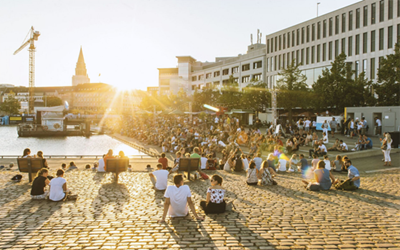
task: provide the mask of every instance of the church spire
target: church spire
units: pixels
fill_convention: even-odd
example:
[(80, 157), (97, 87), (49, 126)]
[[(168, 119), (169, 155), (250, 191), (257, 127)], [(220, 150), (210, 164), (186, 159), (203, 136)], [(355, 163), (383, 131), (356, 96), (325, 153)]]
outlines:
[(77, 65), (76, 63), (75, 75), (80, 75), (87, 76), (86, 64), (85, 63), (82, 48), (82, 46), (81, 46), (79, 55)]

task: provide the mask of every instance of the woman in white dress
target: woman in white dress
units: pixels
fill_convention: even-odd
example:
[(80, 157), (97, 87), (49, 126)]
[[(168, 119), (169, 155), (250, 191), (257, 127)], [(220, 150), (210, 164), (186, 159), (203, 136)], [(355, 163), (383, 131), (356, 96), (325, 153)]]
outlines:
[(385, 159), (384, 167), (385, 166), (391, 166), (391, 159), (390, 154), (392, 141), (391, 136), (388, 132), (387, 134), (386, 132), (385, 139), (383, 140), (382, 147), (386, 147), (386, 149), (383, 148)]

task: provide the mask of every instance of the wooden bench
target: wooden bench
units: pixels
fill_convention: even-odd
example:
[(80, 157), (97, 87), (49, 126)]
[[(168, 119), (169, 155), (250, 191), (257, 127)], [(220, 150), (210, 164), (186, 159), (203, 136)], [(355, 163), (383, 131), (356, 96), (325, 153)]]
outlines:
[(29, 173), (29, 182), (32, 182), (37, 172), (42, 168), (44, 168), (43, 159), (39, 158), (18, 158), (17, 160), (19, 171), (22, 173)]
[(115, 158), (113, 159), (106, 159), (106, 172), (110, 172), (115, 173), (116, 178), (115, 179), (116, 183), (118, 183), (119, 172), (120, 173), (126, 171), (127, 171), (129, 164), (129, 158)]
[(188, 175), (188, 180), (190, 180), (190, 173), (194, 171), (196, 172), (199, 170), (200, 158), (180, 158), (179, 163), (179, 167), (178, 171), (186, 171)]

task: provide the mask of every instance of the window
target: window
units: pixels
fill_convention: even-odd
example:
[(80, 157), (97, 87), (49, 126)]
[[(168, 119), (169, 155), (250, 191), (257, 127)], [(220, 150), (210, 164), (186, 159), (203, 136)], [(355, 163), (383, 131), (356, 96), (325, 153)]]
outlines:
[(274, 50), (273, 51), (274, 45), (273, 47), (274, 44), (274, 40), (275, 39), (271, 38), (271, 54)]
[(279, 50), (281, 50), (281, 34), (279, 37)]
[(270, 47), (270, 42), (268, 38), (267, 41), (267, 46), (266, 44), (267, 50), (267, 54), (270, 53), (270, 49), (269, 45)]
[(310, 28), (309, 24), (306, 28), (306, 42), (308, 43), (310, 40)]
[(317, 25), (317, 39), (320, 39), (321, 37), (321, 22), (318, 22)]
[(262, 79), (262, 74), (256, 74), (254, 75), (253, 76), (253, 80), (256, 81), (261, 81), (262, 80), (261, 77)]
[(335, 40), (335, 59), (339, 54), (339, 40)]
[(364, 6), (363, 9), (363, 25), (364, 27), (368, 25), (368, 6)]
[(358, 55), (359, 55), (360, 51), (360, 35), (356, 35), (355, 38), (356, 38), (355, 41), (356, 45), (355, 43), (355, 54)]
[(329, 42), (328, 47), (328, 51), (329, 49), (328, 54), (328, 60), (332, 60), (332, 42)]
[(197, 76), (192, 76), (192, 81), (197, 81)]
[(398, 0), (397, 3), (397, 16), (400, 17), (400, 0)]
[(379, 50), (383, 50), (384, 46), (384, 29), (382, 28), (383, 29), (379, 29)]
[(304, 65), (304, 49), (301, 49), (301, 62), (300, 60), (301, 65)]
[(382, 56), (378, 58), (378, 64), (379, 62), (378, 68), (380, 69), (382, 63), (383, 57)]
[(320, 61), (320, 45), (317, 45), (317, 52), (316, 56), (317, 56), (316, 60), (318, 64)]
[(207, 79), (211, 78), (212, 74), (213, 73), (207, 73), (206, 75), (206, 79)]
[(311, 31), (312, 35), (311, 34), (312, 37), (312, 41), (316, 40), (315, 39), (315, 24), (312, 24), (312, 33)]
[(239, 69), (239, 67), (237, 66), (235, 67), (233, 67), (232, 70), (232, 74), (237, 73), (238, 73)]
[(348, 39), (348, 56), (352, 56), (352, 54), (353, 50), (351, 49), (353, 48), (352, 44), (353, 46), (352, 41), (352, 37), (351, 35)]
[(393, 26), (389, 26), (388, 29), (388, 48), (393, 48)]
[(365, 59), (364, 58), (362, 68), (362, 72), (366, 73), (367, 69), (367, 60)]
[(250, 81), (250, 76), (243, 76), (242, 79), (242, 83), (246, 83)]
[(376, 36), (375, 32), (376, 33), (374, 29), (372, 32), (371, 30), (371, 46), (370, 44), (371, 48), (371, 52), (374, 52), (375, 50), (375, 46)]
[(339, 32), (339, 16), (338, 14), (335, 18), (335, 34), (338, 34)]
[(367, 53), (367, 45), (368, 41), (367, 40), (367, 35), (368, 33), (366, 32), (364, 33), (363, 34), (363, 49), (362, 47), (363, 53)]
[(282, 69), (281, 68), (281, 55), (279, 55), (278, 58), (278, 70)]
[(350, 32), (353, 28), (353, 11), (349, 11), (348, 24), (348, 29)]
[(322, 61), (326, 61), (326, 43), (324, 43), (322, 49)]
[(341, 53), (346, 53), (345, 49), (346, 47), (346, 40), (347, 39), (343, 38), (341, 40)]
[(283, 43), (282, 46), (283, 44), (283, 49), (286, 49), (286, 34), (283, 34)]
[(198, 78), (198, 80), (203, 80), (204, 79), (204, 75), (199, 75)]
[(309, 62), (309, 47), (307, 47), (306, 50), (306, 63), (308, 66)]
[(296, 53), (296, 64), (298, 65), (300, 61), (299, 50), (297, 50)]
[(342, 16), (342, 33), (346, 31), (346, 13), (343, 13)]
[(315, 46), (312, 46), (311, 49), (311, 63), (312, 65), (315, 61), (314, 62), (315, 58)]
[(301, 44), (304, 44), (305, 38), (304, 40), (305, 36), (304, 38), (305, 34), (305, 28), (303, 27), (301, 31)]
[(259, 62), (254, 62), (253, 65), (253, 69), (261, 68), (262, 66), (262, 61), (257, 61)]
[(331, 18), (329, 18), (329, 36), (332, 36), (333, 32), (333, 19)]
[(360, 9), (358, 9), (360, 8), (356, 9), (356, 29), (360, 28)]
[(397, 42), (399, 42), (400, 40), (400, 24), (398, 24), (397, 27)]
[(295, 31), (292, 31), (292, 47), (296, 46), (295, 45)]
[(274, 65), (273, 63), (274, 71), (278, 70), (277, 69), (277, 56), (274, 56)]
[(379, 21), (382, 22), (384, 21), (384, 0), (381, 0), (379, 4), (380, 5), (379, 14)]
[(277, 37), (275, 37), (275, 46), (274, 51), (277, 51), (278, 48), (277, 43)]
[(391, 19), (393, 19), (393, 0), (389, 0), (388, 3), (388, 17), (389, 21)]
[(326, 37), (327, 31), (326, 33), (327, 25), (327, 20), (325, 20), (327, 19), (323, 20), (323, 38), (327, 38)]
[(229, 73), (229, 69), (224, 69), (223, 68), (222, 75), (228, 75)]
[(290, 32), (288, 32), (287, 35), (287, 48), (290, 48)]
[(296, 38), (296, 45), (299, 45), (300, 43), (300, 29), (297, 29)]
[(269, 58), (266, 58), (266, 72), (270, 71), (269, 70)]
[(375, 58), (371, 58), (370, 61), (370, 77), (371, 81), (373, 79), (375, 79)]
[(246, 64), (242, 65), (242, 71), (246, 71), (250, 70), (250, 64)]
[(355, 77), (357, 78), (360, 72), (359, 71), (359, 61), (356, 61), (355, 64)]
[(371, 24), (375, 24), (376, 22), (376, 3), (372, 3), (371, 6)]
[(292, 51), (291, 56), (293, 62), (295, 63), (295, 53), (296, 52)]
[(291, 63), (290, 58), (290, 54), (288, 51), (287, 56), (287, 67), (289, 67)]
[(285, 54), (283, 54), (282, 57), (282, 68), (285, 69)]
[(216, 77), (220, 76), (220, 71), (215, 71), (214, 73), (214, 77)]

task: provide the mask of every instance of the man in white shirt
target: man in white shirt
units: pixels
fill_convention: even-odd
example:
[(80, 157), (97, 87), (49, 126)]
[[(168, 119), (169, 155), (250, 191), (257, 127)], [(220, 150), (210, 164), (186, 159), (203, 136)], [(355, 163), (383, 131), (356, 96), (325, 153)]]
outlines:
[(104, 166), (105, 166), (104, 158), (105, 156), (104, 154), (103, 157), (98, 161), (98, 165), (97, 172), (105, 172)]
[(219, 120), (218, 115), (217, 117), (216, 115), (214, 122), (217, 126), (219, 122)]
[(316, 152), (317, 154), (322, 156), (327, 154), (327, 149), (323, 142), (321, 142)]
[(255, 156), (253, 160), (256, 165), (256, 167), (259, 171), (260, 170), (262, 162), (261, 154), (259, 153), (257, 153), (256, 158)]
[(307, 118), (305, 122), (304, 121), (305, 127), (305, 132), (309, 132), (310, 131), (310, 127), (311, 121)]
[(187, 216), (189, 212), (188, 209), (188, 205), (197, 220), (204, 220), (203, 217), (197, 215), (195, 208), (191, 199), (191, 192), (189, 186), (183, 184), (183, 179), (182, 175), (175, 175), (174, 180), (175, 186), (168, 186), (164, 195), (166, 199), (164, 205), (164, 210), (162, 218), (159, 223), (165, 222), (167, 211), (170, 217), (183, 217)]
[(375, 122), (376, 126), (376, 135), (380, 135), (381, 133), (382, 126), (381, 121), (378, 117), (375, 117), (376, 121), (375, 120), (376, 124)]
[(150, 179), (154, 186), (154, 189), (161, 191), (165, 190), (167, 187), (169, 171), (163, 169), (163, 165), (161, 164), (157, 164), (157, 170), (152, 173), (149, 173)]
[(201, 156), (200, 161), (201, 165), (201, 169), (204, 170), (206, 169), (207, 160), (209, 159), (206, 158), (206, 154), (204, 152)]
[(340, 140), (340, 144), (339, 149), (340, 152), (347, 152), (348, 151), (348, 147), (346, 143), (344, 142), (342, 141), (344, 140)]

